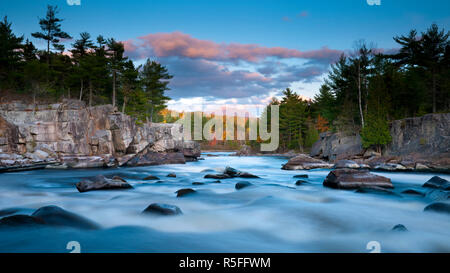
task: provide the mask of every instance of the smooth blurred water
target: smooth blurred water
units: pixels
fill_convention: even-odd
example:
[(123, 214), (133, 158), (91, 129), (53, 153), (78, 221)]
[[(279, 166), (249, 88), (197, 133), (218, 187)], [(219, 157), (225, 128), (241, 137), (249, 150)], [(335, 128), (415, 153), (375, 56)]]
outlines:
[[(0, 210), (16, 208), (16, 214), (30, 214), (37, 208), (48, 205), (56, 205), (86, 217), (100, 224), (104, 228), (93, 231), (78, 230), (70, 228), (17, 228), (0, 230), (0, 252), (68, 252), (65, 245), (70, 241), (80, 241), (82, 252), (370, 252), (366, 248), (368, 241), (379, 241), (382, 252), (450, 252), (450, 216), (443, 214), (423, 212), (424, 207), (432, 201), (422, 197), (371, 194), (329, 189), (321, 185), (329, 170), (295, 171), (286, 171), (279, 169), (288, 159), (279, 157), (233, 157), (226, 153), (214, 153), (217, 157), (205, 156), (205, 160), (184, 164), (129, 168), (72, 170), (43, 170), (0, 174)], [(108, 176), (119, 175), (135, 187), (129, 190), (94, 191), (80, 194), (74, 186), (79, 180), (101, 174)], [(392, 179), (397, 194), (408, 188), (423, 190), (422, 184), (436, 174), (406, 173), (380, 173)], [(211, 179), (204, 179), (205, 169), (221, 171), (226, 165), (258, 175), (261, 179), (225, 179), (218, 183)], [(148, 205), (157, 202), (179, 206), (184, 214), (179, 216), (156, 216), (140, 214)], [(295, 174), (308, 174), (310, 184), (295, 187)], [(193, 188), (199, 193), (178, 198), (174, 192), (182, 188)], [(239, 191), (233, 187), (240, 181), (249, 181), (255, 185)], [(409, 232), (393, 232), (391, 227), (401, 223), (408, 228)], [(141, 180), (151, 174), (161, 178), (160, 182)], [(172, 172), (176, 173), (176, 178), (165, 177)], [(192, 182), (205, 182), (205, 185), (192, 185)], [(438, 174), (444, 178), (450, 180), (450, 175)]]

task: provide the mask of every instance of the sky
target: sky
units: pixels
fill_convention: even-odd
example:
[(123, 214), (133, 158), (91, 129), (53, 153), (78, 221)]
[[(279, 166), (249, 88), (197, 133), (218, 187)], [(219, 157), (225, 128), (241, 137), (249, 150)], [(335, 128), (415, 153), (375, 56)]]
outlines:
[[(267, 104), (273, 96), (280, 96), (282, 90), (289, 87), (305, 98), (313, 98), (323, 82), (332, 63), (343, 53), (351, 52), (357, 40), (364, 40), (385, 51), (395, 50), (399, 46), (393, 41), (394, 36), (406, 34), (413, 28), (423, 32), (433, 23), (450, 30), (450, 0), (329, 0), (325, 1), (277, 0), (136, 0), (16, 0), (12, 1), (0, 0), (0, 16), (7, 16), (12, 23), (14, 32), (31, 40), (37, 47), (44, 48), (44, 43), (33, 38), (30, 33), (39, 31), (38, 18), (45, 16), (47, 4), (56, 5), (60, 8), (59, 17), (64, 18), (62, 28), (76, 39), (81, 32), (87, 31), (94, 37), (100, 34), (107, 38), (111, 37), (124, 42), (127, 56), (139, 65), (149, 58), (165, 65), (173, 76), (167, 94), (171, 99), (168, 108), (176, 110), (207, 110), (218, 105), (235, 105), (238, 109)], [(68, 48), (73, 41), (69, 40), (65, 43)]]

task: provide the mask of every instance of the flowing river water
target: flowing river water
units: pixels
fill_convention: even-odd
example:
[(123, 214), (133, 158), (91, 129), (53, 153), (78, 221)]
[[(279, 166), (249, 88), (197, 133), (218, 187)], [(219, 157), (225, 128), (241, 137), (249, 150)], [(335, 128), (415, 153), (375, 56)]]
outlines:
[[(226, 153), (213, 153), (217, 156), (205, 156), (205, 160), (185, 164), (113, 169), (41, 170), (0, 174), (0, 217), (8, 215), (8, 211), (18, 214), (30, 214), (41, 206), (55, 205), (93, 220), (103, 228), (96, 230), (80, 230), (72, 228), (48, 227), (0, 228), (0, 252), (70, 252), (65, 247), (70, 240), (80, 242), (81, 252), (370, 252), (366, 248), (368, 242), (375, 241), (379, 243), (382, 252), (450, 252), (450, 215), (422, 211), (431, 201), (424, 197), (401, 194), (406, 188), (424, 191), (423, 184), (435, 174), (450, 181), (450, 175), (423, 173), (379, 173), (392, 179), (395, 194), (358, 193), (354, 191), (335, 190), (323, 187), (322, 182), (330, 170), (288, 171), (279, 169), (288, 159), (280, 157), (233, 157)], [(79, 193), (74, 185), (79, 181), (99, 174), (109, 177), (116, 175), (126, 179), (134, 189), (99, 191)], [(242, 178), (224, 179), (219, 183), (213, 183), (215, 179), (203, 179), (204, 175), (213, 171), (221, 171), (228, 166), (260, 176), (259, 180)], [(176, 216), (163, 216), (145, 215), (141, 213), (148, 205), (155, 202), (177, 205), (184, 214)], [(175, 192), (182, 188), (194, 188), (198, 193), (177, 198)], [(299, 174), (308, 174), (308, 184), (294, 186), (297, 179), (292, 177)], [(239, 190), (235, 190), (235, 184), (240, 181), (249, 181), (255, 185)], [(407, 233), (390, 230), (399, 223), (407, 227)], [(159, 176), (159, 181), (145, 181), (141, 179), (149, 175)], [(176, 173), (176, 178), (166, 177), (170, 173)], [(192, 185), (193, 182), (206, 182), (202, 185)]]

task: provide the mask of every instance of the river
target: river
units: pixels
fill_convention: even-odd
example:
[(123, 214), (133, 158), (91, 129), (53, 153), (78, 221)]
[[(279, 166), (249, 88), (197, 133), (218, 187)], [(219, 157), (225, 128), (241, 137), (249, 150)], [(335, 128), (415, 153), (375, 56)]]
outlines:
[[(71, 228), (41, 227), (0, 229), (0, 252), (70, 252), (65, 247), (70, 240), (79, 242), (82, 252), (370, 252), (365, 248), (370, 241), (378, 242), (382, 252), (450, 252), (450, 215), (424, 212), (424, 207), (431, 202), (423, 197), (400, 194), (405, 189), (423, 190), (422, 184), (436, 174), (424, 173), (378, 173), (392, 179), (397, 195), (384, 195), (331, 189), (323, 187), (322, 182), (330, 170), (288, 171), (279, 169), (288, 159), (280, 157), (233, 157), (226, 153), (213, 153), (217, 156), (204, 156), (205, 160), (185, 164), (113, 169), (44, 170), (0, 174), (0, 213), (13, 208), (16, 214), (30, 214), (40, 206), (55, 205), (93, 220), (103, 227), (99, 230), (79, 230)], [(74, 185), (79, 181), (99, 174), (110, 176), (117, 175), (127, 180), (134, 188), (125, 190), (94, 191), (79, 193)], [(212, 170), (221, 171), (226, 165), (260, 176), (259, 179), (232, 178), (216, 183), (202, 177)], [(177, 205), (184, 214), (177, 216), (161, 216), (145, 215), (141, 213), (148, 205), (155, 202)], [(194, 188), (198, 193), (177, 198), (175, 192), (182, 188)], [(296, 174), (308, 174), (308, 184), (295, 187)], [(255, 185), (237, 191), (234, 185), (240, 181), (249, 181)], [(398, 232), (390, 230), (399, 223), (407, 227), (408, 232)], [(141, 180), (148, 175), (155, 175), (161, 178), (159, 182)], [(438, 174), (442, 178), (450, 180), (450, 175)], [(166, 177), (170, 173), (176, 173), (176, 178)], [(202, 185), (192, 185), (193, 182), (206, 182)]]

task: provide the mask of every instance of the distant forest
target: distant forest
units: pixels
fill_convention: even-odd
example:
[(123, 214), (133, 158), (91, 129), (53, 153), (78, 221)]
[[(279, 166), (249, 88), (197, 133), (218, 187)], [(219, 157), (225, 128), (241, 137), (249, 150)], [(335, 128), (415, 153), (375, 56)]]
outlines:
[[(396, 119), (421, 116), (430, 113), (450, 112), (450, 33), (433, 23), (426, 31), (420, 33), (415, 30), (393, 38), (399, 47), (395, 54), (386, 54), (364, 41), (357, 42), (353, 52), (345, 54), (332, 66), (326, 79), (316, 96), (310, 100), (306, 100), (289, 88), (283, 91), (282, 99), (274, 98), (265, 110), (268, 114), (270, 127), (270, 105), (280, 105), (280, 151), (309, 149), (318, 138), (320, 133), (330, 131), (346, 134), (360, 134), (365, 148), (372, 147), (379, 151), (390, 142), (389, 122)], [(41, 32), (31, 33), (33, 37), (43, 40), (46, 44), (46, 50), (37, 50), (33, 43), (13, 33), (12, 24), (6, 17), (0, 23), (0, 96), (11, 98), (23, 96), (31, 100), (59, 100), (63, 98), (74, 98), (85, 101), (87, 105), (112, 104), (121, 111), (137, 118), (138, 122), (172, 122), (176, 120), (166, 108), (166, 103), (170, 98), (165, 95), (171, 76), (165, 66), (148, 59), (144, 65), (137, 67), (124, 54), (124, 44), (114, 39), (99, 36), (94, 39), (86, 32), (82, 32), (74, 41), (71, 49), (65, 49), (61, 41), (73, 38), (63, 30), (57, 7), (48, 6), (47, 14), (38, 21)], [(244, 142), (219, 142), (235, 148)], [(245, 142), (255, 147), (263, 140)], [(204, 124), (210, 118), (204, 117)]]

